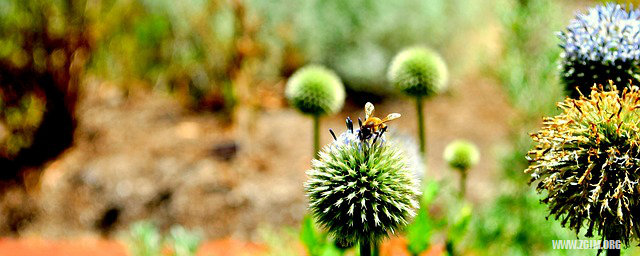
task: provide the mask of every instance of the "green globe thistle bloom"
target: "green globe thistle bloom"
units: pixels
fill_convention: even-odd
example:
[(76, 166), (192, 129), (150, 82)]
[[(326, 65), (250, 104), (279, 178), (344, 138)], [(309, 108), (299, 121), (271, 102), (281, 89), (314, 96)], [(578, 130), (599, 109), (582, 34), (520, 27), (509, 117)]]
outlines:
[(445, 88), (448, 78), (448, 73), (446, 65), (443, 59), (435, 52), (429, 49), (421, 47), (413, 47), (402, 51), (395, 56), (390, 65), (388, 73), (388, 78), (395, 88), (409, 95), (417, 97), (426, 97), (434, 95), (441, 91)]
[(417, 181), (412, 170), (408, 166), (408, 161), (400, 149), (396, 145), (385, 139), (383, 134), (377, 135), (367, 139), (360, 137), (358, 130), (354, 131), (351, 123), (348, 130), (336, 138), (336, 140), (322, 149), (317, 160), (313, 160), (312, 169), (307, 172), (309, 178), (305, 185), (305, 190), (310, 202), (310, 209), (317, 222), (328, 230), (339, 242), (350, 244), (358, 242), (367, 244), (372, 241), (376, 241), (404, 227), (415, 214), (418, 204), (416, 199), (420, 192)]
[(447, 145), (443, 153), (443, 157), (450, 167), (457, 170), (465, 171), (477, 164), (480, 158), (480, 154), (477, 146), (470, 142), (463, 140), (457, 140)]
[(285, 93), (286, 97), (291, 105), (302, 112), (306, 114), (318, 116), (335, 113), (341, 109), (343, 105), (345, 97), (345, 92), (344, 87), (338, 76), (333, 72), (321, 66), (311, 65), (302, 68), (294, 73), (287, 83)]
[(635, 86), (626, 88), (620, 95), (615, 85), (611, 84), (612, 91), (603, 91), (594, 87), (589, 98), (583, 96), (578, 99), (568, 98), (558, 104), (563, 113), (553, 117), (544, 118), (542, 130), (531, 135), (536, 145), (527, 155), (530, 165), (525, 172), (532, 175), (531, 182), (537, 182), (537, 189), (540, 193), (544, 191), (548, 194), (541, 202), (548, 204), (551, 214), (562, 221), (561, 223), (579, 233), (582, 227), (587, 227), (586, 236), (591, 237), (595, 231), (606, 239), (621, 239), (626, 246), (633, 237), (638, 237), (640, 214), (639, 186), (640, 178), (640, 109), (640, 93)]

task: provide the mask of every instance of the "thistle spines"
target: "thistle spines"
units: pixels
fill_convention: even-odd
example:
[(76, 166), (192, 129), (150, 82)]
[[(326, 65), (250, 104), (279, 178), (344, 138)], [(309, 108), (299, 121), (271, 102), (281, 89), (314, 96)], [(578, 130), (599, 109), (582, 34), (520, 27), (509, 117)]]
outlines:
[(367, 241), (376, 241), (400, 229), (407, 224), (409, 219), (415, 215), (414, 211), (418, 206), (416, 198), (419, 193), (416, 180), (407, 165), (405, 157), (398, 149), (395, 144), (381, 140), (371, 139), (363, 140), (357, 136), (358, 130), (349, 129), (351, 123), (349, 118), (347, 122), (347, 130), (322, 149), (317, 160), (312, 161), (312, 169), (307, 172), (309, 178), (305, 185), (305, 189), (310, 202), (310, 209), (319, 224), (328, 229), (330, 233), (342, 242), (351, 243)]
[(614, 84), (610, 84), (610, 91), (600, 87), (593, 87), (589, 97), (569, 98), (558, 104), (563, 113), (552, 118), (545, 118), (542, 129), (531, 136), (536, 145), (527, 155), (530, 165), (525, 172), (531, 174), (531, 182), (538, 182), (538, 192), (546, 191), (547, 196), (541, 201), (549, 205), (551, 215), (555, 215), (563, 224), (578, 232), (584, 227), (588, 227), (587, 235), (593, 235), (594, 231), (606, 239), (620, 239), (626, 245), (633, 239), (638, 239), (638, 228), (637, 224), (640, 219), (640, 203), (637, 199), (640, 176), (636, 170), (640, 170), (640, 109), (640, 93), (638, 87), (630, 86), (619, 92)]
[(579, 87), (583, 91), (587, 91), (594, 83), (608, 86), (609, 79), (621, 87), (632, 83), (637, 85), (640, 80), (638, 64), (640, 64), (640, 52), (637, 47), (640, 42), (640, 11), (635, 9), (630, 5), (626, 8), (618, 4), (609, 3), (603, 6), (599, 5), (594, 8), (590, 8), (586, 14), (579, 13), (564, 31), (557, 34), (561, 41), (561, 77), (574, 99), (580, 97), (574, 87)]

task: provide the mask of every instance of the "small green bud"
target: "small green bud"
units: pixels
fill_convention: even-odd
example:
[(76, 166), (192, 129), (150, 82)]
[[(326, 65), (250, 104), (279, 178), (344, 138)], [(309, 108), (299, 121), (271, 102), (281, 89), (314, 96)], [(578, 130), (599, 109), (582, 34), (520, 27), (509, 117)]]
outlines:
[(480, 154), (478, 149), (476, 145), (470, 142), (463, 140), (456, 140), (447, 145), (443, 153), (443, 157), (450, 167), (457, 170), (464, 171), (469, 169), (477, 164), (480, 158)]
[(319, 116), (338, 112), (343, 107), (345, 96), (345, 90), (343, 85), (338, 76), (332, 71), (321, 66), (311, 65), (302, 68), (295, 72), (287, 83), (285, 93), (286, 97), (291, 105), (300, 111), (306, 114)]
[(388, 73), (388, 78), (395, 88), (409, 95), (417, 97), (428, 97), (436, 94), (445, 89), (448, 78), (448, 73), (446, 65), (443, 59), (435, 51), (421, 47), (413, 47), (402, 51), (395, 56), (391, 63)]

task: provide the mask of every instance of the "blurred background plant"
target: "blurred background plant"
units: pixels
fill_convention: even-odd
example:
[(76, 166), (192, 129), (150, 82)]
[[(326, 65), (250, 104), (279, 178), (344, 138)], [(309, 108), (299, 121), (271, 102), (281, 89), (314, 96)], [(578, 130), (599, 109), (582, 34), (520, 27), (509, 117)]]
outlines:
[(395, 89), (410, 97), (414, 98), (416, 106), (420, 152), (424, 155), (426, 152), (426, 142), (424, 110), (424, 100), (432, 97), (444, 91), (447, 85), (449, 77), (447, 66), (439, 54), (428, 48), (422, 47), (412, 47), (403, 50), (398, 53), (391, 62), (388, 69), (388, 80)]
[(139, 222), (132, 225), (130, 229), (130, 237), (129, 239), (130, 243), (129, 247), (132, 255), (139, 256), (154, 256), (161, 255), (163, 248), (163, 240), (162, 236), (157, 228), (153, 223), (149, 222)]
[[(501, 193), (494, 201), (481, 207), (474, 217), (471, 230), (474, 241), (472, 247), (482, 255), (504, 254), (509, 255), (532, 255), (551, 249), (551, 239), (575, 239), (574, 235), (561, 228), (560, 224), (552, 220), (546, 220), (546, 209), (539, 204), (540, 197), (534, 193), (527, 184), (527, 175), (522, 174), (528, 163), (524, 157), (531, 145), (528, 133), (538, 126), (539, 117), (544, 114), (555, 113), (555, 103), (564, 97), (564, 92), (558, 77), (558, 65), (560, 51), (555, 33), (563, 28), (563, 24), (571, 15), (571, 8), (551, 0), (500, 0), (496, 6), (502, 29), (501, 37), (504, 42), (502, 53), (497, 65), (492, 65), (492, 70), (507, 92), (508, 98), (520, 114), (512, 123), (511, 142), (498, 157), (501, 159), (499, 176)], [(559, 254), (571, 255), (572, 251), (558, 251)]]
[[(266, 63), (263, 67), (271, 70), (270, 74), (277, 73), (277, 69), (282, 70), (281, 74), (287, 76), (304, 63), (310, 62), (323, 64), (334, 70), (345, 80), (345, 84), (350, 91), (355, 93), (353, 97), (363, 104), (373, 96), (384, 96), (394, 91), (386, 81), (386, 71), (391, 58), (400, 50), (410, 45), (423, 44), (432, 47), (443, 54), (446, 59), (459, 64), (452, 68), (452, 75), (457, 76), (463, 75), (475, 60), (459, 47), (450, 47), (455, 44), (464, 44), (462, 39), (468, 31), (483, 24), (482, 19), (476, 19), (488, 6), (478, 2), (471, 2), (460, 0), (438, 0), (422, 1), (414, 0), (388, 1), (362, 0), (345, 2), (339, 0), (294, 2), (282, 1), (253, 1), (253, 5), (260, 17), (267, 17), (258, 37), (266, 46)], [(447, 26), (440, 25), (442, 20), (447, 20)]]
[(320, 148), (320, 118), (323, 116), (333, 114), (341, 110), (346, 96), (343, 85), (339, 77), (332, 71), (321, 66), (313, 65), (308, 65), (296, 71), (287, 82), (285, 93), (290, 105), (302, 113), (313, 118), (313, 155), (316, 156)]
[(480, 159), (480, 154), (478, 149), (476, 145), (472, 143), (465, 140), (457, 140), (448, 144), (443, 153), (443, 157), (450, 167), (460, 173), (460, 183), (459, 188), (461, 197), (464, 197), (466, 189), (466, 182), (469, 169), (477, 164)]
[(173, 226), (170, 230), (167, 236), (163, 236), (161, 231), (151, 221), (141, 221), (131, 225), (127, 241), (129, 242), (129, 252), (134, 256), (156, 256), (160, 255), (183, 256), (195, 256), (197, 251), (200, 246), (202, 239), (202, 235), (195, 231), (188, 230), (181, 226)]
[(84, 65), (89, 57), (93, 40), (87, 28), (97, 17), (93, 15), (91, 5), (86, 10), (78, 7), (86, 4), (84, 0), (62, 1), (19, 1), (9, 0), (2, 3), (0, 13), (0, 73), (0, 126), (4, 134), (0, 141), (0, 165), (3, 166), (0, 176), (0, 181), (24, 180), (26, 175), (21, 172), (23, 167), (28, 166), (36, 167), (57, 156), (72, 143), (72, 136), (75, 125), (73, 114), (77, 98), (77, 94)]

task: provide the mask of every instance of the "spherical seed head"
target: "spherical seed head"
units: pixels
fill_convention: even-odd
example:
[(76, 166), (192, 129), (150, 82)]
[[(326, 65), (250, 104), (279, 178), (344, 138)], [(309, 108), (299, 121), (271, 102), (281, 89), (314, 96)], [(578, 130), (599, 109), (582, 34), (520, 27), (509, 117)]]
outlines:
[(593, 83), (609, 86), (608, 79), (621, 86), (629, 84), (629, 80), (636, 85), (640, 79), (638, 65), (640, 61), (640, 18), (640, 12), (630, 6), (625, 9), (622, 5), (610, 3), (604, 6), (600, 5), (589, 9), (586, 14), (580, 13), (570, 23), (566, 30), (559, 33), (560, 45), (563, 49), (561, 56), (561, 76), (573, 98), (579, 98), (579, 93), (575, 90), (576, 86), (584, 93), (588, 93)]
[(443, 156), (445, 160), (451, 168), (462, 171), (465, 171), (477, 164), (480, 158), (480, 154), (478, 149), (476, 145), (470, 142), (463, 140), (456, 140), (447, 145), (444, 151)]
[(338, 137), (338, 139), (321, 150), (319, 159), (312, 162), (312, 169), (307, 172), (309, 178), (305, 185), (305, 190), (310, 202), (310, 210), (319, 223), (326, 228), (339, 241), (345, 243), (353, 243), (364, 240), (374, 241), (385, 237), (408, 224), (409, 219), (415, 215), (415, 210), (418, 206), (416, 199), (419, 194), (418, 183), (412, 172), (407, 166), (406, 158), (396, 146), (388, 141), (380, 140), (372, 144), (360, 141), (356, 132), (347, 131)]
[(302, 68), (295, 72), (287, 83), (285, 93), (286, 97), (291, 105), (305, 114), (316, 115), (323, 115), (335, 113), (341, 109), (343, 105), (345, 97), (345, 92), (344, 87), (338, 76), (333, 72), (321, 66), (311, 65)]
[(435, 52), (429, 49), (421, 47), (414, 47), (402, 51), (395, 56), (390, 65), (388, 73), (389, 80), (393, 84), (395, 88), (409, 95), (418, 97), (435, 95), (445, 88), (448, 78), (448, 73), (446, 65), (443, 59)]
[(595, 88), (591, 91), (590, 98), (568, 99), (558, 104), (563, 113), (554, 117), (544, 118), (542, 130), (531, 135), (536, 145), (527, 155), (530, 165), (525, 172), (532, 175), (531, 182), (538, 182), (538, 192), (546, 191), (548, 196), (541, 201), (549, 205), (551, 214), (578, 233), (582, 227), (588, 227), (587, 236), (592, 236), (594, 231), (608, 239), (620, 239), (627, 245), (634, 234), (637, 239), (639, 230), (637, 224), (640, 220), (640, 201), (638, 200), (640, 176), (640, 112), (640, 94), (637, 87), (625, 88), (621, 96), (614, 85), (610, 85), (615, 91), (603, 91)]

